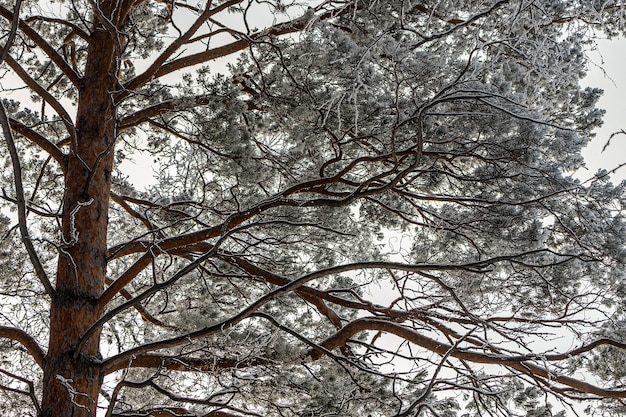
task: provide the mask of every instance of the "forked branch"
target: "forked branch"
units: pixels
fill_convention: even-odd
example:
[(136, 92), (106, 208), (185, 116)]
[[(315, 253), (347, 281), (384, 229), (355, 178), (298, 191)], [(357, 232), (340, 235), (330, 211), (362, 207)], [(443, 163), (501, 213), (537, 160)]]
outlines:
[[(396, 269), (410, 272), (431, 271), (447, 271), (456, 270), (481, 273), (488, 267), (501, 262), (508, 262), (530, 254), (546, 252), (539, 250), (516, 255), (496, 257), (481, 261), (455, 265), (451, 264), (422, 264), (412, 265), (389, 262), (366, 262), (342, 265), (324, 269), (307, 274), (275, 289), (251, 303), (237, 314), (214, 324), (192, 332), (167, 339), (142, 345), (119, 354), (107, 360), (104, 367), (119, 369), (119, 363), (127, 363), (130, 358), (161, 349), (179, 346), (195, 339), (208, 336), (232, 327), (255, 314), (263, 306), (285, 294), (293, 292), (303, 287), (306, 283), (330, 276), (347, 272), (368, 269)], [(82, 336), (75, 353), (79, 354), (80, 350), (89, 337), (103, 325), (119, 313), (128, 309), (159, 290), (163, 289), (192, 271), (203, 262), (216, 254), (210, 251), (189, 264), (163, 283), (154, 285), (148, 290), (125, 303), (109, 311)]]
[(392, 334), (441, 356), (445, 355), (469, 362), (506, 366), (531, 377), (543, 379), (550, 388), (554, 384), (559, 384), (570, 388), (579, 393), (606, 398), (626, 399), (626, 390), (602, 388), (564, 375), (560, 375), (546, 368), (539, 366), (532, 362), (533, 358), (545, 362), (559, 361), (569, 357), (573, 357), (602, 345), (612, 345), (626, 350), (626, 344), (607, 339), (603, 339), (562, 354), (533, 357), (529, 355), (519, 356), (513, 356), (490, 354), (462, 348), (458, 348), (420, 334), (414, 330), (393, 322), (372, 318), (356, 319), (319, 344), (323, 349), (311, 349), (306, 356), (313, 360), (318, 359), (324, 355), (326, 350), (333, 350), (345, 344), (356, 334), (366, 331), (377, 331)]
[[(188, 32), (171, 45), (172, 51), (166, 50), (162, 55), (158, 66), (153, 65), (143, 73), (134, 78), (124, 85), (124, 92), (118, 99), (125, 97), (132, 91), (144, 85), (152, 79), (159, 78), (173, 72), (239, 52), (264, 39), (298, 32), (303, 30), (309, 22), (308, 15), (304, 15), (289, 21), (278, 24), (259, 32), (249, 35), (228, 44), (166, 62), (163, 58), (167, 59), (178, 48), (195, 33), (197, 29)], [(349, 4), (340, 8), (328, 11), (316, 17), (318, 19), (326, 19), (344, 14), (352, 9), (353, 5)], [(206, 14), (206, 19), (217, 12), (222, 10), (225, 5), (239, 4), (242, 0), (232, 0), (204, 13), (198, 21)]]

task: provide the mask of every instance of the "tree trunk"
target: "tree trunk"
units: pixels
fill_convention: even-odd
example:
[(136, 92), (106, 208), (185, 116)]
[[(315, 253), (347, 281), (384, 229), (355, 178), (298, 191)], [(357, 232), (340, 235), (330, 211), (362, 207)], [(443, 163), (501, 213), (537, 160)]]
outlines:
[(95, 332), (79, 353), (75, 349), (81, 337), (103, 314), (97, 306), (98, 297), (103, 293), (106, 271), (107, 230), (114, 138), (114, 108), (111, 93), (116, 87), (116, 49), (109, 33), (97, 27), (91, 36), (84, 76), (80, 85), (76, 126), (76, 136), (70, 145), (63, 202), (62, 238), (57, 270), (56, 295), (52, 301), (48, 351), (44, 363), (42, 417), (80, 417), (95, 416), (98, 397), (103, 377), (100, 367), (100, 332)]

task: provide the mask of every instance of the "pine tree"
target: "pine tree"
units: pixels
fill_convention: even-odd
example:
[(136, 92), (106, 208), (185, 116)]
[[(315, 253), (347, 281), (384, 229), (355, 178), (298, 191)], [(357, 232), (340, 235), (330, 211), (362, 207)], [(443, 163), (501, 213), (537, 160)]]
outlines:
[[(72, 416), (402, 416), (565, 415), (581, 405), (619, 415), (623, 411), (626, 340), (624, 185), (614, 186), (605, 170), (583, 181), (573, 175), (585, 164), (580, 153), (603, 118), (595, 104), (602, 91), (580, 87), (595, 36), (620, 36), (626, 11), (622, 0), (349, 1), (165, 0), (2, 1), (0, 7), (3, 38), (0, 122), (3, 129), (0, 264), (0, 407), (3, 415)], [(142, 187), (127, 168), (133, 159), (150, 159), (155, 181)]]

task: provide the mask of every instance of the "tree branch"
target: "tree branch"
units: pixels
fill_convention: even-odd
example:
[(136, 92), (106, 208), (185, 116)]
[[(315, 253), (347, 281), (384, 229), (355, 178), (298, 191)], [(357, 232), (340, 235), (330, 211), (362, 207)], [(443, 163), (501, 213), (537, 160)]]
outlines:
[(50, 141), (45, 137), (26, 125), (15, 119), (9, 118), (9, 122), (12, 129), (38, 146), (58, 162), (64, 172), (66, 171), (66, 155), (62, 152), (60, 148)]
[(73, 30), (65, 38), (66, 41), (70, 39), (75, 35), (79, 37), (85, 41), (89, 41), (89, 34), (84, 31), (83, 29), (69, 21), (63, 19), (53, 18), (45, 16), (32, 16), (25, 19), (25, 22), (28, 23), (35, 21), (44, 21), (50, 23), (56, 23), (70, 28)]
[(55, 291), (36, 251), (32, 243), (29, 233), (26, 221), (26, 205), (22, 180), (22, 169), (12, 133), (3, 103), (0, 101), (0, 122), (12, 162), (13, 167), (14, 181), (16, 196), (16, 201), (18, 208), (18, 220), (21, 237), (37, 276), (48, 294), (53, 298), (55, 294)]
[(22, 382), (28, 386), (28, 391), (21, 390), (2, 386), (2, 389), (6, 389), (15, 392), (28, 396), (31, 400), (38, 414), (41, 412), (41, 408), (39, 402), (35, 393), (35, 387), (33, 381), (3, 369), (0, 369), (0, 373)]
[[(297, 295), (317, 308), (320, 313), (327, 318), (338, 328), (342, 327), (341, 319), (333, 309), (328, 307), (324, 301), (325, 292), (304, 286), (294, 291)], [(236, 266), (251, 275), (260, 277), (266, 282), (276, 285), (285, 285), (289, 283), (289, 279), (265, 270), (239, 257), (231, 255), (224, 255), (218, 257), (226, 262)], [(337, 301), (335, 296), (332, 301)]]
[(180, 109), (187, 109), (192, 108), (195, 106), (202, 106), (211, 103), (215, 97), (210, 95), (197, 95), (199, 96), (183, 97), (159, 103), (153, 105), (126, 116), (120, 120), (118, 130), (120, 132), (129, 128), (134, 127), (148, 120), (153, 117), (169, 112), (174, 111), (179, 109), (179, 105), (183, 105)]
[(240, 369), (246, 367), (274, 365), (276, 362), (266, 358), (229, 359), (216, 357), (200, 358), (171, 356), (160, 354), (141, 354), (129, 359), (127, 362), (121, 361), (105, 361), (103, 365), (103, 370), (106, 375), (123, 369), (132, 368), (147, 368), (156, 369), (163, 368), (169, 370), (195, 372), (210, 372), (222, 369), (228, 369), (235, 368)]
[[(169, 326), (150, 314), (142, 305), (139, 304), (134, 306), (135, 309), (145, 321), (153, 324), (160, 327), (172, 328), (172, 326)], [(125, 300), (130, 300), (134, 298), (127, 290), (123, 289), (119, 292)], [(113, 281), (108, 278), (107, 277), (106, 282), (110, 285)]]
[(37, 94), (56, 111), (62, 121), (65, 125), (68, 132), (71, 137), (75, 137), (76, 133), (75, 127), (70, 116), (60, 102), (51, 94), (38, 83), (22, 68), (20, 64), (9, 55), (7, 55), (5, 60), (7, 63), (26, 85)]
[(100, 305), (107, 305), (113, 298), (119, 292), (150, 264), (154, 255), (153, 251), (159, 251), (159, 246), (157, 245), (153, 248), (152, 248), (146, 252), (138, 259), (131, 266), (109, 285), (100, 297), (99, 300)]
[[(180, 248), (198, 243), (219, 236), (253, 217), (273, 208), (286, 206), (305, 207), (326, 205), (332, 207), (345, 206), (351, 203), (354, 199), (374, 193), (385, 191), (383, 187), (373, 190), (359, 190), (352, 192), (347, 191), (340, 194), (333, 194), (334, 197), (344, 197), (340, 199), (322, 199), (301, 201), (287, 198), (302, 193), (308, 193), (327, 194), (326, 189), (332, 185), (343, 181), (343, 177), (358, 167), (359, 164), (372, 163), (379, 163), (387, 161), (394, 156), (392, 153), (373, 157), (361, 157), (350, 161), (332, 177), (321, 178), (300, 183), (274, 195), (249, 208), (229, 216), (223, 223), (193, 232), (168, 238), (158, 242), (157, 250), (167, 252), (173, 249)], [(119, 244), (109, 249), (108, 254), (109, 260), (139, 252), (144, 252), (152, 243), (140, 241), (129, 243)], [(416, 150), (396, 151), (395, 156), (416, 156)]]
[[(80, 82), (80, 77), (74, 70), (54, 48), (41, 36), (27, 24), (27, 23), (20, 19), (19, 22), (19, 29), (39, 47), (43, 50), (46, 54), (59, 68), (68, 78), (74, 86), (78, 86)], [(13, 13), (5, 7), (0, 5), (0, 15), (10, 21), (14, 21), (15, 14)]]
[(244, 0), (230, 0), (210, 10), (212, 1), (208, 1), (203, 12), (197, 18), (187, 31), (168, 46), (152, 63), (145, 71), (128, 82), (125, 88), (133, 90), (143, 85), (157, 74), (166, 61), (193, 36), (202, 25), (212, 16), (243, 1)]
[[(15, 190), (18, 209), (18, 221), (21, 237), (37, 276), (48, 294), (53, 298), (55, 294), (54, 289), (49, 279), (32, 243), (28, 230), (26, 220), (26, 205), (22, 180), (22, 170), (12, 131), (10, 125), (4, 104), (0, 100), (0, 122), (2, 129), (12, 162), (13, 169)], [(10, 58), (8, 51), (17, 30), (17, 20), (13, 20), (11, 32), (0, 57), (1, 60)], [(19, 8), (22, 1), (18, 1), (15, 6), (15, 15), (19, 15)], [(2, 61), (0, 60), (0, 66)]]
[[(12, 47), (15, 37), (17, 33), (20, 9), (22, 0), (17, 0), (14, 7), (14, 12), (11, 16), (18, 16), (18, 19), (11, 18), (11, 28), (4, 46), (0, 55), (0, 66), (2, 62), (4, 62), (9, 53), (10, 48)], [(8, 9), (5, 10), (10, 13)], [(0, 8), (4, 9), (1, 5)]]
[(25, 347), (36, 363), (43, 369), (43, 364), (45, 355), (45, 351), (41, 348), (35, 339), (23, 330), (14, 327), (0, 326), (0, 338), (10, 339), (18, 342)]
[[(253, 44), (261, 41), (264, 39), (288, 34), (298, 32), (304, 29), (309, 22), (308, 15), (304, 15), (290, 21), (278, 24), (259, 32), (250, 35), (240, 34), (246, 39), (240, 39), (225, 45), (187, 56), (179, 58), (167, 63), (163, 60), (158, 67), (151, 66), (148, 70), (129, 81), (124, 86), (124, 92), (116, 99), (120, 100), (127, 96), (129, 92), (137, 89), (152, 79), (159, 78), (173, 72), (192, 66), (200, 64), (241, 51)], [(334, 10), (328, 11), (318, 16), (317, 19), (325, 19), (338, 16), (347, 13), (354, 6), (350, 4)], [(239, 3), (240, 1), (230, 0), (232, 1), (224, 4)], [(211, 10), (209, 16), (213, 15), (216, 9)], [(188, 31), (184, 36), (189, 35)], [(166, 58), (172, 54), (170, 53)]]
[[(307, 274), (280, 287), (273, 290), (249, 305), (237, 314), (212, 325), (199, 330), (164, 340), (146, 344), (121, 353), (109, 359), (105, 363), (113, 369), (119, 361), (126, 362), (132, 357), (160, 349), (175, 347), (201, 337), (223, 331), (236, 325), (247, 318), (251, 317), (261, 307), (284, 294), (295, 291), (308, 282), (332, 275), (362, 269), (395, 269), (412, 272), (439, 270), (437, 271), (460, 270), (471, 272), (482, 272), (487, 266), (501, 262), (509, 261), (524, 255), (546, 252), (545, 250), (528, 251), (524, 254), (496, 257), (480, 261), (462, 264), (428, 264), (412, 265), (390, 262), (367, 262), (341, 265), (324, 269)], [(213, 255), (210, 251), (176, 273), (173, 277), (163, 283), (155, 285), (135, 298), (109, 311), (82, 336), (76, 350), (77, 354), (90, 335), (118, 313), (125, 310), (168, 285), (170, 281), (178, 279), (192, 271), (198, 265)]]
[(121, 207), (130, 215), (134, 218), (142, 222), (148, 231), (154, 233), (158, 233), (154, 225), (152, 225), (149, 219), (139, 213), (131, 207), (129, 205), (124, 198), (117, 194), (111, 191), (111, 200), (118, 204)]
[[(325, 354), (325, 350), (330, 351), (343, 345), (353, 336), (364, 331), (376, 331), (390, 333), (441, 356), (448, 355), (455, 358), (471, 362), (507, 366), (533, 378), (537, 377), (547, 380), (549, 389), (556, 383), (572, 388), (576, 391), (605, 398), (626, 398), (626, 390), (606, 389), (563, 375), (559, 375), (543, 367), (536, 365), (529, 360), (536, 358), (525, 356), (517, 357), (484, 353), (458, 348), (422, 335), (413, 330), (393, 322), (372, 318), (356, 319), (319, 344), (325, 349), (311, 349), (306, 356), (313, 360), (318, 359)], [(604, 339), (564, 354), (540, 356), (535, 359), (546, 361), (555, 361), (565, 359), (567, 355), (576, 355), (590, 350), (595, 347), (608, 344), (622, 348), (626, 348), (626, 344)]]

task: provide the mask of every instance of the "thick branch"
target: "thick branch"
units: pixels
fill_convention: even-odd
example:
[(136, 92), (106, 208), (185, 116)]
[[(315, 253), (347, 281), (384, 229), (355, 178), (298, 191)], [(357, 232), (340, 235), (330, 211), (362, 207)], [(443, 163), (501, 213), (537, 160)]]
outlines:
[(128, 82), (126, 88), (133, 90), (143, 85), (152, 78), (156, 78), (161, 75), (156, 76), (161, 69), (166, 61), (191, 38), (204, 23), (212, 16), (231, 6), (241, 3), (242, 0), (231, 0), (213, 9), (210, 9), (212, 1), (208, 2), (204, 10), (186, 32), (169, 45), (152, 63), (144, 72)]
[(15, 119), (9, 118), (10, 127), (16, 132), (28, 139), (47, 153), (58, 162), (64, 172), (66, 169), (66, 163), (65, 154), (57, 146), (42, 135), (25, 125)]
[[(320, 313), (325, 316), (338, 328), (342, 327), (341, 319), (333, 309), (328, 307), (324, 301), (325, 298), (332, 298), (334, 301), (341, 300), (336, 297), (331, 297), (322, 291), (304, 286), (293, 291), (304, 300), (315, 306)], [(250, 275), (260, 277), (265, 281), (274, 285), (285, 285), (290, 282), (288, 278), (267, 271), (241, 258), (234, 256), (220, 256), (221, 259), (240, 268)]]
[[(252, 43), (248, 40), (239, 40), (229, 44), (185, 57), (177, 59), (169, 63), (163, 64), (155, 73), (153, 78), (159, 78), (171, 73), (191, 66), (200, 64), (244, 50)], [(124, 90), (128, 91), (132, 91), (142, 86), (152, 78), (148, 77), (144, 80), (143, 74), (131, 80), (124, 86)], [(129, 93), (125, 92), (126, 96)]]
[(42, 349), (34, 338), (24, 331), (18, 328), (4, 326), (0, 326), (0, 338), (10, 339), (18, 342), (25, 347), (38, 365), (43, 369), (43, 363), (45, 355), (45, 351)]
[[(217, 237), (231, 230), (251, 218), (272, 208), (288, 206), (308, 207), (313, 206), (345, 206), (360, 197), (382, 192), (394, 186), (405, 174), (411, 170), (412, 165), (398, 173), (386, 172), (395, 177), (384, 185), (376, 188), (368, 189), (366, 185), (371, 181), (369, 180), (360, 185), (357, 190), (347, 194), (339, 199), (315, 199), (303, 201), (287, 198), (298, 193), (314, 193), (325, 194), (326, 187), (342, 180), (342, 177), (362, 163), (373, 163), (387, 160), (393, 155), (383, 155), (375, 157), (368, 157), (358, 158), (350, 162), (332, 177), (323, 178), (298, 184), (269, 198), (264, 201), (241, 212), (232, 215), (221, 224), (183, 235), (176, 236), (153, 243), (140, 241), (119, 245), (109, 250), (109, 259), (113, 259), (133, 253), (144, 251), (144, 255), (140, 258), (111, 285), (102, 295), (99, 303), (106, 304), (123, 288), (151, 263), (152, 256), (191, 246), (203, 241)], [(415, 150), (407, 150), (396, 154), (396, 156), (414, 156)], [(406, 266), (397, 265), (401, 269)], [(375, 262), (372, 267), (377, 267)], [(146, 252), (147, 247), (151, 249)]]
[[(219, 58), (230, 55), (243, 50), (250, 46), (267, 38), (298, 32), (304, 29), (309, 21), (307, 16), (301, 16), (293, 20), (275, 25), (265, 30), (249, 35), (243, 35), (246, 39), (240, 39), (225, 45), (187, 56), (179, 58), (167, 63), (163, 63), (158, 67), (151, 66), (148, 70), (129, 81), (124, 87), (125, 91), (121, 98), (129, 94), (128, 92), (139, 88), (152, 79), (159, 78), (173, 72), (192, 66), (204, 63)], [(337, 16), (346, 13), (352, 5), (340, 9), (329, 11), (316, 17), (319, 19), (325, 19)], [(239, 3), (239, 1), (232, 1), (224, 4), (235, 3)], [(211, 16), (217, 8), (210, 11)]]
[[(523, 374), (544, 379), (550, 387), (555, 383), (569, 387), (579, 392), (606, 398), (626, 398), (626, 390), (605, 389), (567, 376), (557, 374), (545, 368), (530, 362), (532, 358), (528, 356), (515, 357), (477, 352), (455, 347), (422, 335), (411, 329), (396, 323), (372, 318), (362, 318), (348, 324), (320, 344), (323, 349), (311, 349), (307, 355), (312, 360), (318, 359), (324, 355), (326, 350), (332, 350), (343, 345), (356, 334), (366, 331), (376, 331), (390, 333), (441, 356), (445, 355), (469, 362), (506, 366), (516, 370)], [(613, 341), (607, 342), (608, 338), (566, 353), (572, 356), (585, 352), (597, 346), (609, 344), (614, 345), (618, 342)], [(563, 359), (566, 354), (543, 356), (537, 359), (549, 362)], [(626, 348), (626, 344), (619, 343), (619, 348)]]
[[(113, 317), (119, 313), (138, 304), (145, 299), (162, 290), (166, 289), (191, 272), (208, 259), (213, 256), (212, 251), (198, 258), (180, 270), (166, 281), (155, 284), (134, 298), (111, 310), (105, 314), (85, 332), (75, 350), (75, 355), (77, 356), (88, 339), (94, 333), (105, 323), (109, 321)], [(101, 297), (97, 302), (102, 304), (102, 309), (106, 305)], [(148, 252), (144, 257), (149, 254)]]
[[(116, 355), (105, 362), (105, 366), (116, 369), (119, 361), (127, 363), (130, 358), (156, 350), (174, 347), (187, 343), (192, 340), (210, 335), (232, 327), (251, 316), (260, 308), (271, 301), (287, 293), (296, 291), (308, 282), (332, 275), (363, 269), (397, 269), (411, 272), (428, 271), (464, 270), (471, 272), (481, 272), (488, 266), (501, 262), (509, 261), (524, 255), (538, 253), (544, 251), (532, 251), (524, 254), (498, 257), (476, 262), (455, 265), (451, 264), (428, 264), (412, 265), (389, 262), (367, 262), (342, 265), (320, 270), (303, 276), (266, 294), (234, 316), (215, 324), (196, 331), (160, 341), (146, 344)], [(131, 300), (109, 311), (83, 335), (76, 351), (79, 352), (81, 347), (91, 334), (116, 315), (132, 306), (190, 272), (211, 256), (211, 251), (188, 265), (167, 281), (153, 286), (148, 290)]]
[[(324, 299), (343, 304), (339, 298), (328, 295), (321, 291), (306, 287), (295, 290), (297, 295), (317, 308), (319, 312), (325, 316), (339, 329), (342, 325), (339, 316), (330, 308), (325, 304)], [(131, 299), (123, 293), (129, 294), (122, 288), (126, 285), (144, 269), (148, 266), (154, 253), (150, 252), (140, 258), (115, 281), (111, 281), (107, 282), (112, 295), (115, 295), (119, 291), (127, 300)], [(243, 259), (232, 256), (219, 256), (225, 261), (237, 266), (248, 273), (262, 278), (267, 282), (276, 285), (284, 285), (290, 282), (287, 278), (272, 273), (262, 269)], [(199, 244), (190, 249), (194, 250), (199, 249), (203, 252), (208, 252), (214, 249), (213, 245), (207, 243), (205, 244)], [(171, 253), (177, 255), (187, 258), (191, 251), (176, 250)], [(358, 303), (348, 303), (353, 306)]]
[[(74, 86), (78, 86), (80, 81), (80, 77), (74, 70), (52, 46), (41, 36), (27, 24), (27, 23), (20, 19), (19, 22), (19, 29), (39, 47), (59, 68), (68, 78), (72, 82)], [(3, 6), (0, 5), (0, 16), (1, 16), (10, 21), (14, 21), (14, 13)]]
[(124, 245), (120, 245), (109, 250), (109, 259), (113, 259), (133, 253), (146, 251), (134, 264), (115, 280), (113, 284), (107, 288), (100, 298), (99, 303), (106, 304), (123, 288), (129, 283), (142, 271), (149, 265), (153, 256), (209, 239), (217, 237), (231, 230), (250, 218), (274, 207), (289, 205), (295, 205), (299, 203), (278, 197), (269, 199), (245, 211), (231, 216), (222, 224), (187, 234), (176, 236), (159, 241), (156, 245), (139, 241)]
[[(246, 220), (272, 207), (288, 204), (288, 202), (283, 200), (270, 199), (241, 213), (232, 216), (223, 224), (208, 228), (199, 231), (162, 240), (156, 245), (148, 245), (144, 242), (135, 242), (126, 246), (122, 245), (109, 251), (109, 259), (118, 257), (140, 251), (145, 251), (147, 247), (151, 248), (127, 270), (110, 286), (105, 291), (100, 298), (99, 302), (103, 305), (107, 304), (117, 293), (129, 283), (142, 271), (149, 265), (153, 256), (177, 248), (192, 244), (208, 239), (220, 236), (242, 223)], [(292, 201), (291, 206), (297, 203)]]
[[(0, 64), (5, 60), (9, 53), (9, 51), (13, 44), (15, 37), (17, 33), (18, 23), (18, 19), (13, 19), (12, 17), (11, 22), (11, 28), (4, 46), (0, 55)], [(17, 0), (14, 7), (14, 11), (13, 15), (19, 16), (19, 12), (21, 7), (22, 0)]]
[(158, 103), (126, 116), (120, 120), (118, 129), (120, 132), (137, 125), (159, 115), (180, 109), (187, 109), (196, 106), (201, 106), (209, 104), (216, 97), (211, 95), (198, 95), (200, 96), (183, 97)]
[(155, 228), (146, 217), (142, 215), (129, 206), (125, 199), (113, 192), (111, 192), (111, 199), (123, 208), (128, 214), (142, 222), (147, 229), (152, 232), (155, 232)]
[(119, 292), (127, 285), (147, 267), (149, 266), (154, 255), (158, 250), (156, 247), (154, 250), (150, 250), (145, 253), (138, 259), (114, 281), (109, 286), (100, 297), (99, 302), (102, 305), (106, 305)]
[(22, 67), (22, 66), (9, 55), (7, 55), (5, 60), (7, 63), (27, 86), (36, 93), (55, 110), (65, 125), (68, 132), (71, 137), (75, 137), (76, 133), (75, 128), (71, 118), (61, 103), (51, 94), (34, 80)]
[[(173, 249), (191, 245), (217, 237), (255, 216), (273, 208), (289, 206), (305, 207), (318, 206), (328, 206), (335, 207), (348, 205), (355, 199), (363, 195), (371, 194), (371, 191), (358, 190), (351, 193), (347, 192), (342, 194), (343, 199), (320, 199), (304, 201), (287, 198), (294, 195), (302, 193), (311, 193), (326, 194), (326, 188), (343, 180), (344, 176), (363, 163), (376, 163), (386, 161), (394, 157), (391, 153), (372, 157), (363, 157), (352, 160), (336, 174), (331, 177), (321, 178), (297, 184), (247, 209), (229, 216), (223, 223), (183, 235), (175, 236), (158, 242), (158, 248), (166, 252)], [(131, 243), (118, 245), (109, 249), (108, 254), (108, 260), (139, 252), (144, 252), (151, 243), (136, 241)], [(396, 152), (395, 156), (414, 156), (414, 149), (400, 152)], [(382, 192), (380, 188), (373, 192)]]
[[(134, 306), (135, 309), (145, 321), (161, 327), (167, 327), (171, 328), (171, 327), (162, 322), (150, 314), (140, 303)], [(130, 300), (134, 298), (127, 290), (124, 289), (119, 292), (126, 300)], [(108, 277), (106, 280), (107, 284), (111, 284), (112, 282)]]
[(105, 362), (103, 369), (106, 375), (127, 368), (146, 368), (157, 369), (161, 368), (178, 371), (201, 372), (212, 372), (218, 370), (235, 368), (239, 369), (247, 367), (260, 366), (265, 366), (275, 364), (275, 362), (265, 358), (256, 358), (230, 359), (214, 357), (202, 358), (177, 357), (160, 354), (142, 354), (129, 359), (127, 363), (123, 361)]

